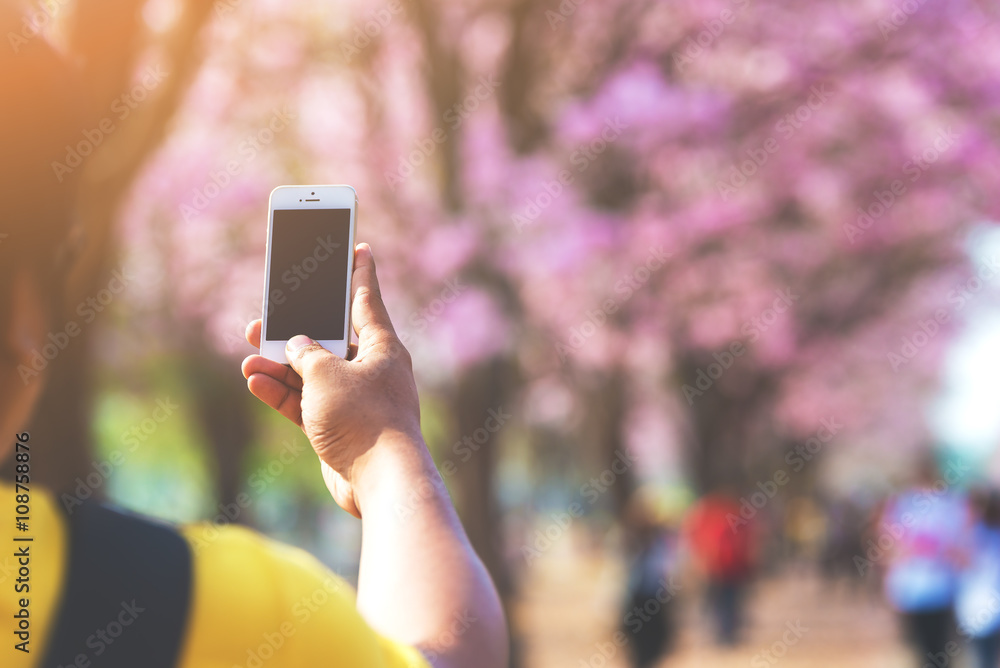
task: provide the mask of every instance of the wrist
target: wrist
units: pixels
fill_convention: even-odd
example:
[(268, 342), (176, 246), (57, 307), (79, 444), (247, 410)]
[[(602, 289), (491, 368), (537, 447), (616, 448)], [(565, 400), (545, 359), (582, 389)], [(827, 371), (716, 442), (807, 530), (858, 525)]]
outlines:
[(376, 442), (363, 456), (356, 460), (352, 469), (351, 483), (359, 512), (365, 518), (366, 508), (370, 512), (380, 505), (390, 509), (394, 506), (407, 507), (410, 499), (429, 496), (428, 488), (437, 489), (443, 484), (421, 435), (395, 431), (388, 431), (380, 434)]

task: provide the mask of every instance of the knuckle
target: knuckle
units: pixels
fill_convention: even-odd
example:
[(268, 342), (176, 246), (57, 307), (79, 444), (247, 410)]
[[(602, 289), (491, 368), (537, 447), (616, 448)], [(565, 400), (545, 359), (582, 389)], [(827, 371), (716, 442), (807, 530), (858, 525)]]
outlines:
[(372, 322), (368, 321), (361, 325), (358, 331), (359, 339), (364, 338), (372, 338), (378, 333), (378, 329)]
[(402, 343), (398, 337), (393, 334), (386, 334), (384, 342), (384, 353), (386, 357), (386, 363), (396, 365), (412, 365), (412, 359), (410, 353)]
[(356, 299), (366, 306), (371, 306), (380, 299), (380, 295), (377, 289), (373, 288), (370, 286), (362, 286), (357, 289), (356, 295)]
[(305, 373), (313, 374), (321, 371), (325, 364), (325, 360), (323, 356), (315, 353), (321, 348), (317, 345), (312, 345), (299, 351), (298, 356), (299, 363)]

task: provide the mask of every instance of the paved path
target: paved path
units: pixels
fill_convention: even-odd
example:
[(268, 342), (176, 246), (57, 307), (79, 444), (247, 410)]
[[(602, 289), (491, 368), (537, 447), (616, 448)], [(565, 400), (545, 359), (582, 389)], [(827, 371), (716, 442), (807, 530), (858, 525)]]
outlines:
[[(877, 595), (833, 587), (806, 573), (788, 573), (759, 583), (749, 605), (749, 620), (745, 643), (739, 648), (724, 650), (713, 648), (700, 609), (697, 583), (690, 578), (678, 580), (681, 632), (677, 650), (663, 661), (662, 668), (772, 668), (915, 668), (915, 663), (900, 642), (894, 617), (881, 603)], [(526, 668), (628, 668), (622, 649), (613, 644), (613, 633), (620, 625), (620, 588), (623, 576), (621, 565), (611, 560), (582, 556), (571, 551), (567, 540), (539, 558), (525, 574), (522, 600), (515, 610), (521, 628), (534, 629), (525, 636)]]

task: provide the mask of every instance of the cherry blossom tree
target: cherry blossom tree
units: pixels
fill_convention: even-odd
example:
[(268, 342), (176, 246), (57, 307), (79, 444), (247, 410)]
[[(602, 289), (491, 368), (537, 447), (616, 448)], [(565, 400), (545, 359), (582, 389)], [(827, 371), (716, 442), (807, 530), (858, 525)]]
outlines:
[[(508, 595), (514, 588), (502, 555), (500, 511), (494, 482), (503, 444), (536, 453), (569, 452), (567, 477), (593, 475), (630, 447), (644, 466), (628, 468), (599, 503), (620, 508), (635, 483), (657, 466), (682, 468), (699, 489), (756, 479), (812, 437), (904, 454), (926, 438), (919, 409), (935, 382), (942, 351), (985, 267), (971, 265), (963, 245), (973, 225), (996, 218), (1000, 65), (997, 17), (972, 0), (943, 3), (839, 2), (794, 7), (769, 0), (447, 3), (424, 0), (328, 4), (244, 0), (217, 3), (204, 42), (207, 55), (162, 147), (141, 173), (122, 211), (129, 253), (161, 268), (137, 293), (132, 331), (164, 348), (194, 345), (230, 363), (244, 353), (241, 329), (260, 310), (266, 195), (278, 183), (351, 183), (361, 196), (359, 235), (373, 243), (391, 312), (414, 356), (428, 402), (444, 407), (435, 454), (455, 467), (448, 476), (474, 543)], [(509, 426), (487, 433), (491, 411), (510, 415)], [(183, 323), (187, 337), (162, 336), (168, 324)]]

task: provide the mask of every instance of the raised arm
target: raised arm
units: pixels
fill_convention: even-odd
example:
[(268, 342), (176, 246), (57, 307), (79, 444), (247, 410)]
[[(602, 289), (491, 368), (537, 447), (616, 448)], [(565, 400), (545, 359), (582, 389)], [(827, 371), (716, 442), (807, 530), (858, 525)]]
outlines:
[[(304, 336), (290, 339), (287, 353), (292, 369), (254, 354), (242, 363), (252, 393), (301, 427), (318, 453), (326, 483), (338, 505), (362, 519), (363, 534), (357, 606), (364, 618), (381, 634), (421, 649), (437, 668), (503, 668), (507, 663), (507, 631), (498, 596), (486, 570), (469, 543), (420, 433), (418, 399), (409, 355), (396, 336), (380, 294), (373, 257), (367, 244), (359, 244), (355, 252), (355, 267), (352, 282), (352, 320), (359, 337), (358, 349), (350, 361), (338, 358)], [(259, 347), (260, 321), (253, 322), (248, 329), (248, 340)]]

